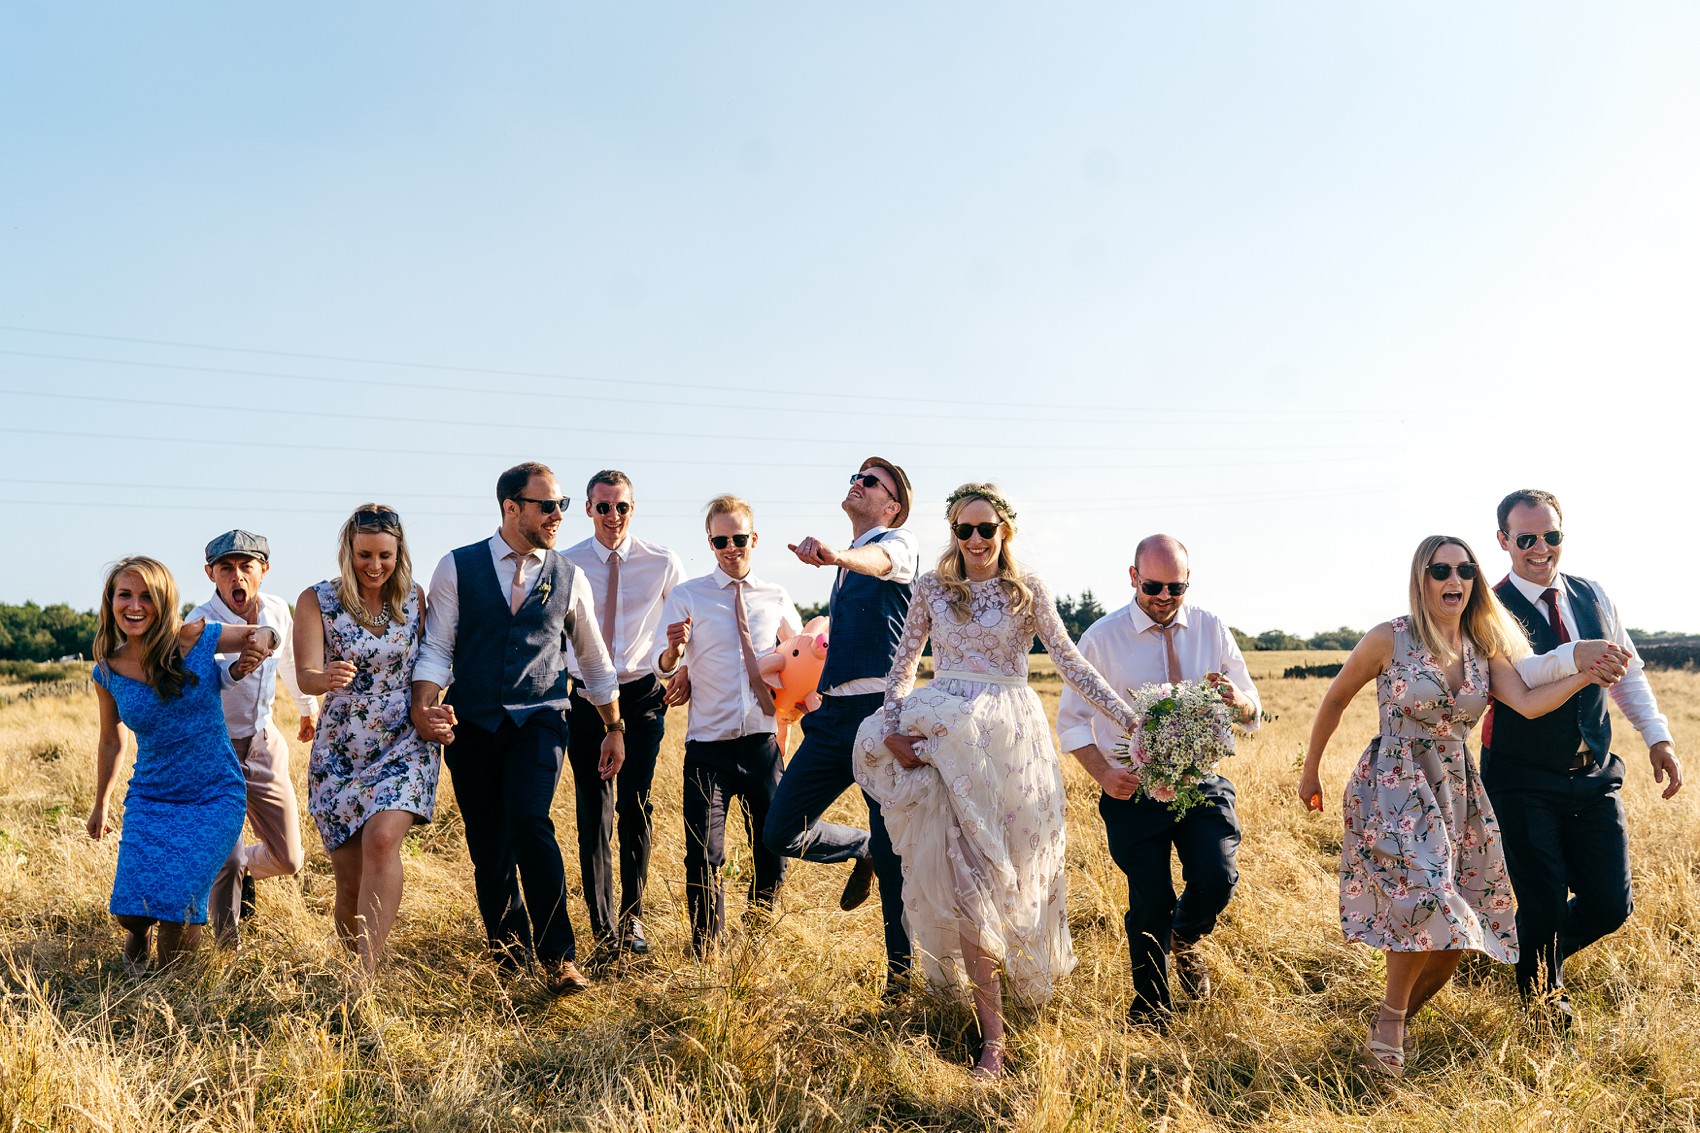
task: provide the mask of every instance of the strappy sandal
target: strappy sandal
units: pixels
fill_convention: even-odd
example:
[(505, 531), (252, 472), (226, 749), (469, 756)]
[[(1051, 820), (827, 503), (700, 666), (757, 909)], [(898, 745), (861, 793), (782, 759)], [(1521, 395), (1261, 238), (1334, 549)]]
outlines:
[(1383, 1021), (1405, 1021), (1406, 1011), (1389, 1008), (1384, 1002), (1378, 1009), (1376, 1020), (1371, 1023), (1362, 1054), (1366, 1067), (1372, 1071), (1385, 1077), (1396, 1079), (1402, 1077), (1405, 1071), (1406, 1053), (1403, 1047), (1378, 1041), (1375, 1037), (1377, 1025)]

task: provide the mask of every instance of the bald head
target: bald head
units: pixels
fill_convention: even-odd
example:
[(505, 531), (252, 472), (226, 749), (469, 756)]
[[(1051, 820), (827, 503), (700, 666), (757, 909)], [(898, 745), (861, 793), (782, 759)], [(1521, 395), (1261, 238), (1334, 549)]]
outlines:
[[(1137, 546), (1133, 565), (1129, 573), (1135, 592), (1135, 602), (1144, 613), (1159, 625), (1166, 625), (1173, 621), (1183, 604), (1183, 595), (1190, 578), (1189, 556), (1183, 544), (1172, 536), (1159, 534), (1146, 537)], [(1179, 584), (1180, 593), (1170, 593), (1175, 584)], [(1158, 589), (1155, 595), (1146, 591), (1154, 586)]]

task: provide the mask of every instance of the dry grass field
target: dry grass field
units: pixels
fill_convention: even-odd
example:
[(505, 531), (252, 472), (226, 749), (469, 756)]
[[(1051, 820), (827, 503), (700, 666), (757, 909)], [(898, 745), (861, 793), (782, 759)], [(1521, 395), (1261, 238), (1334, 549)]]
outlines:
[[(117, 930), (106, 912), (117, 841), (91, 842), (82, 830), (94, 783), (95, 701), (87, 692), (25, 700), (15, 685), (0, 694), (0, 1130), (983, 1130), (1413, 1129), (1418, 1130), (1692, 1129), (1700, 1126), (1700, 780), (1671, 803), (1659, 800), (1633, 733), (1616, 721), (1632, 775), (1625, 792), (1632, 830), (1637, 908), (1629, 926), (1572, 963), (1571, 986), (1581, 1024), (1569, 1042), (1524, 1020), (1507, 969), (1477, 962), (1411, 1028), (1420, 1049), (1405, 1081), (1388, 1087), (1367, 1080), (1353, 1058), (1379, 987), (1379, 955), (1340, 939), (1335, 880), (1341, 780), (1374, 728), (1373, 697), (1360, 697), (1324, 766), (1329, 813), (1310, 817), (1290, 796), (1298, 754), (1325, 682), (1279, 679), (1295, 655), (1252, 655), (1270, 722), (1231, 761), (1245, 832), (1241, 885), (1220, 929), (1206, 942), (1218, 998), (1183, 1010), (1167, 1036), (1123, 1025), (1128, 980), (1122, 879), (1107, 856), (1092, 781), (1070, 762), (1070, 915), (1080, 966), (1043, 1013), (1014, 1018), (1011, 1079), (991, 1089), (971, 1083), (972, 1018), (964, 1007), (923, 996), (883, 1007), (877, 901), (850, 915), (835, 907), (845, 867), (793, 866), (776, 919), (747, 933), (738, 923), (748, 851), (734, 833), (728, 873), (732, 945), (713, 966), (692, 961), (683, 911), (679, 720), (657, 776), (658, 842), (648, 923), (656, 952), (645, 961), (601, 971), (591, 993), (551, 1000), (535, 978), (503, 979), (484, 961), (458, 814), (445, 776), (436, 820), (406, 847), (407, 888), (387, 967), (370, 986), (358, 981), (330, 932), (331, 872), (303, 808), (310, 858), (299, 879), (266, 881), (239, 953), (208, 952), (182, 971), (135, 980), (122, 974)], [(1696, 781), (1700, 779), (1700, 674), (1678, 671), (1653, 677)], [(555, 811), (563, 845), (574, 845), (565, 790)], [(1060, 685), (1048, 672), (1035, 680), (1053, 714)], [(857, 797), (833, 817), (865, 818)], [(295, 780), (302, 791), (306, 753), (296, 746)]]

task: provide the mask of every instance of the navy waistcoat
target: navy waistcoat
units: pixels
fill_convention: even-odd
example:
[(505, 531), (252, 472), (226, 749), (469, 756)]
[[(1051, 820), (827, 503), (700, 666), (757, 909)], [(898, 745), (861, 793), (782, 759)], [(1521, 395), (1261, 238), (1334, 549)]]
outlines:
[[(841, 568), (829, 605), (830, 627), (829, 649), (817, 689), (822, 692), (851, 680), (888, 675), (914, 591), (913, 583), (895, 583)], [(892, 531), (883, 532), (865, 546), (882, 542)]]
[[(1493, 705), (1492, 734), (1487, 746), (1492, 755), (1559, 770), (1566, 769), (1577, 752), (1585, 746), (1602, 762), (1610, 751), (1611, 731), (1604, 689), (1590, 684), (1553, 712), (1535, 719), (1526, 718), (1499, 701)], [(1521, 624), (1536, 654), (1551, 653), (1560, 643), (1544, 609), (1528, 601), (1508, 578), (1494, 589), (1503, 604)], [(1604, 612), (1595, 590), (1586, 580), (1561, 574), (1559, 582), (1568, 597), (1576, 624), (1569, 627), (1573, 641), (1604, 637)]]
[(454, 550), (460, 616), (453, 651), (453, 678), (446, 700), (454, 706), (458, 717), (488, 731), (496, 731), (505, 715), (519, 725), (539, 710), (569, 710), (571, 686), (566, 657), (573, 625), (569, 602), (576, 567), (553, 550), (545, 551), (541, 578), (516, 613), (510, 612), (508, 596), (499, 585), (488, 540)]

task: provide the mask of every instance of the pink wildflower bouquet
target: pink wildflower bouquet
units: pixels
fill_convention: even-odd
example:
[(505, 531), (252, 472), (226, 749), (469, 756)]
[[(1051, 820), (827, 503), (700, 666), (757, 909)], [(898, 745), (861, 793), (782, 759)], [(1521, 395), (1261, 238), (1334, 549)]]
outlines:
[(1143, 720), (1136, 732), (1124, 734), (1114, 751), (1139, 778), (1138, 792), (1165, 804), (1177, 817), (1205, 800), (1198, 783), (1214, 774), (1221, 759), (1235, 752), (1229, 707), (1215, 687), (1205, 682), (1185, 681), (1175, 684), (1147, 684), (1130, 692), (1129, 707)]

